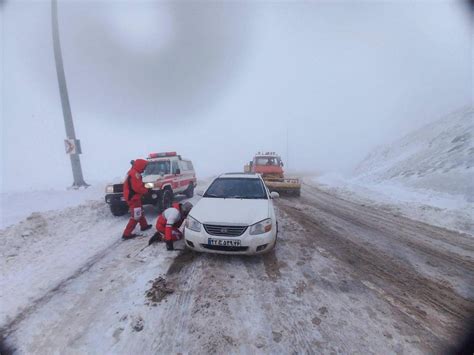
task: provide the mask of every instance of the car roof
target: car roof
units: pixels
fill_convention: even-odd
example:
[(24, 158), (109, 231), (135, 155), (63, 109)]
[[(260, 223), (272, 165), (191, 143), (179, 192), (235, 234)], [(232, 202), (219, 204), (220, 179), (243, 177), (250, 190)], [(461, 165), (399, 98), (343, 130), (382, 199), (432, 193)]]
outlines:
[(233, 172), (232, 172), (228, 173), (225, 173), (218, 176), (218, 178), (244, 178), (255, 179), (259, 179), (260, 177), (258, 174), (254, 173)]

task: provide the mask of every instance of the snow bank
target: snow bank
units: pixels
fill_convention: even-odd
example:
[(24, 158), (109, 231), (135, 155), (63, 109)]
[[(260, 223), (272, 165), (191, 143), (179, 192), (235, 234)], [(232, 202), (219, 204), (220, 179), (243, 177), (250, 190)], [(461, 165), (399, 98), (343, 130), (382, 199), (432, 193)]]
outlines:
[(359, 179), (349, 178), (334, 174), (328, 174), (312, 178), (306, 182), (343, 197), (361, 204), (374, 204), (382, 209), (395, 214), (400, 214), (412, 219), (417, 220), (433, 225), (465, 233), (474, 234), (474, 203), (465, 200), (462, 196), (443, 193), (431, 190), (414, 188), (390, 182), (370, 183), (363, 184)]
[(376, 203), (381, 207), (417, 220), (450, 229), (474, 234), (474, 146), (473, 142), (474, 122), (474, 108), (467, 108), (449, 115), (414, 132), (386, 146), (380, 147), (371, 152), (356, 168), (353, 175), (349, 177), (331, 174), (316, 177), (311, 180), (319, 186), (363, 203)]
[[(81, 276), (99, 261), (111, 259), (121, 265), (121, 258), (130, 258), (129, 263), (137, 263), (133, 256), (147, 244), (149, 238), (154, 232), (154, 227), (135, 240), (123, 242), (121, 237), (129, 216), (114, 217), (103, 199), (104, 189), (100, 186), (84, 190), (50, 191), (35, 192), (32, 199), (31, 192), (2, 194), (2, 199), (8, 194), (8, 206), (16, 206), (20, 211), (6, 211), (7, 222), (14, 223), (14, 219), (21, 219), (20, 222), (0, 230), (0, 315), (0, 327), (4, 326), (40, 299), (58, 290), (59, 285), (67, 283), (69, 279)], [(153, 268), (149, 273), (156, 274), (165, 272), (172, 259), (163, 247), (158, 247), (151, 255)], [(144, 206), (147, 221), (154, 225), (158, 214), (157, 210), (151, 206)], [(137, 278), (139, 284), (146, 283), (149, 279)], [(188, 201), (195, 203), (200, 198), (196, 196)], [(114, 265), (109, 278), (113, 278)]]
[(120, 241), (121, 231), (126, 222), (126, 218), (113, 218), (105, 203), (96, 201), (58, 211), (44, 212), (35, 212), (19, 223), (0, 231), (0, 287), (1, 291), (0, 300), (2, 306), (0, 310), (0, 320), (1, 324), (21, 311), (23, 307), (38, 295), (44, 294), (62, 280), (68, 277), (81, 267), (95, 254), (104, 250), (117, 241)]
[(105, 185), (101, 184), (84, 189), (74, 190), (75, 189), (65, 190), (41, 190), (0, 193), (0, 229), (3, 229), (20, 221), (26, 218), (33, 213), (64, 209), (65, 208), (76, 206), (91, 200), (95, 201), (103, 199), (105, 194)]

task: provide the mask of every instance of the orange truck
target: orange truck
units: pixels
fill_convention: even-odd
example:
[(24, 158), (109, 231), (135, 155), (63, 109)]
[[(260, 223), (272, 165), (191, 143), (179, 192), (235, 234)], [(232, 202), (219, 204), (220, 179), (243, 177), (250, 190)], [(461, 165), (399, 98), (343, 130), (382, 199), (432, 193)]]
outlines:
[(261, 175), (266, 185), (270, 191), (275, 191), (282, 193), (300, 196), (301, 186), (300, 180), (297, 178), (285, 178), (283, 167), (283, 163), (280, 156), (273, 152), (268, 152), (264, 153), (258, 152), (249, 163), (244, 166), (244, 172), (250, 172), (257, 173)]

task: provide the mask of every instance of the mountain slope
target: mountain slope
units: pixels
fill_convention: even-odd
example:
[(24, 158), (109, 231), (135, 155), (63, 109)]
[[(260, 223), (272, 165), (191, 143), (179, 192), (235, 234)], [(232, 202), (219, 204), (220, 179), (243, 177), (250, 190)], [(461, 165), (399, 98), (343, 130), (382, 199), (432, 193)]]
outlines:
[(474, 109), (470, 107), (457, 111), (419, 129), (390, 144), (374, 149), (357, 167), (351, 177), (344, 177), (337, 174), (328, 174), (316, 177), (312, 180), (318, 187), (362, 204), (374, 205), (382, 209), (430, 224), (474, 235), (474, 144), (473, 140), (474, 126)]
[(474, 146), (473, 142), (474, 122), (474, 109), (470, 107), (455, 112), (435, 122), (425, 126), (388, 145), (376, 149), (361, 162), (355, 170), (355, 180), (365, 183), (374, 183), (389, 182), (410, 187), (426, 189), (465, 197), (467, 201), (474, 201)]

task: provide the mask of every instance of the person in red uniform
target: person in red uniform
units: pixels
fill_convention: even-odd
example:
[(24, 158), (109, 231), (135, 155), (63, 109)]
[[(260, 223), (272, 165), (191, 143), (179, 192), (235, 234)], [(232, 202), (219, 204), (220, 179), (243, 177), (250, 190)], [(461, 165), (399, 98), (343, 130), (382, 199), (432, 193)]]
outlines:
[(147, 166), (147, 161), (142, 159), (133, 160), (132, 168), (128, 172), (123, 185), (123, 194), (130, 210), (131, 217), (124, 231), (122, 238), (125, 239), (130, 239), (137, 236), (133, 232), (138, 222), (139, 223), (142, 231), (150, 229), (152, 225), (147, 223), (146, 219), (143, 213), (142, 202), (142, 196), (148, 192), (148, 190), (144, 185), (141, 175)]
[(155, 242), (160, 241), (164, 239), (166, 243), (167, 250), (174, 250), (173, 242), (182, 238), (182, 234), (179, 229), (184, 221), (188, 215), (193, 206), (190, 202), (186, 202), (183, 204), (179, 203), (175, 203), (169, 208), (163, 211), (158, 218), (156, 223), (156, 227), (157, 231), (154, 235), (149, 241), (149, 245)]

